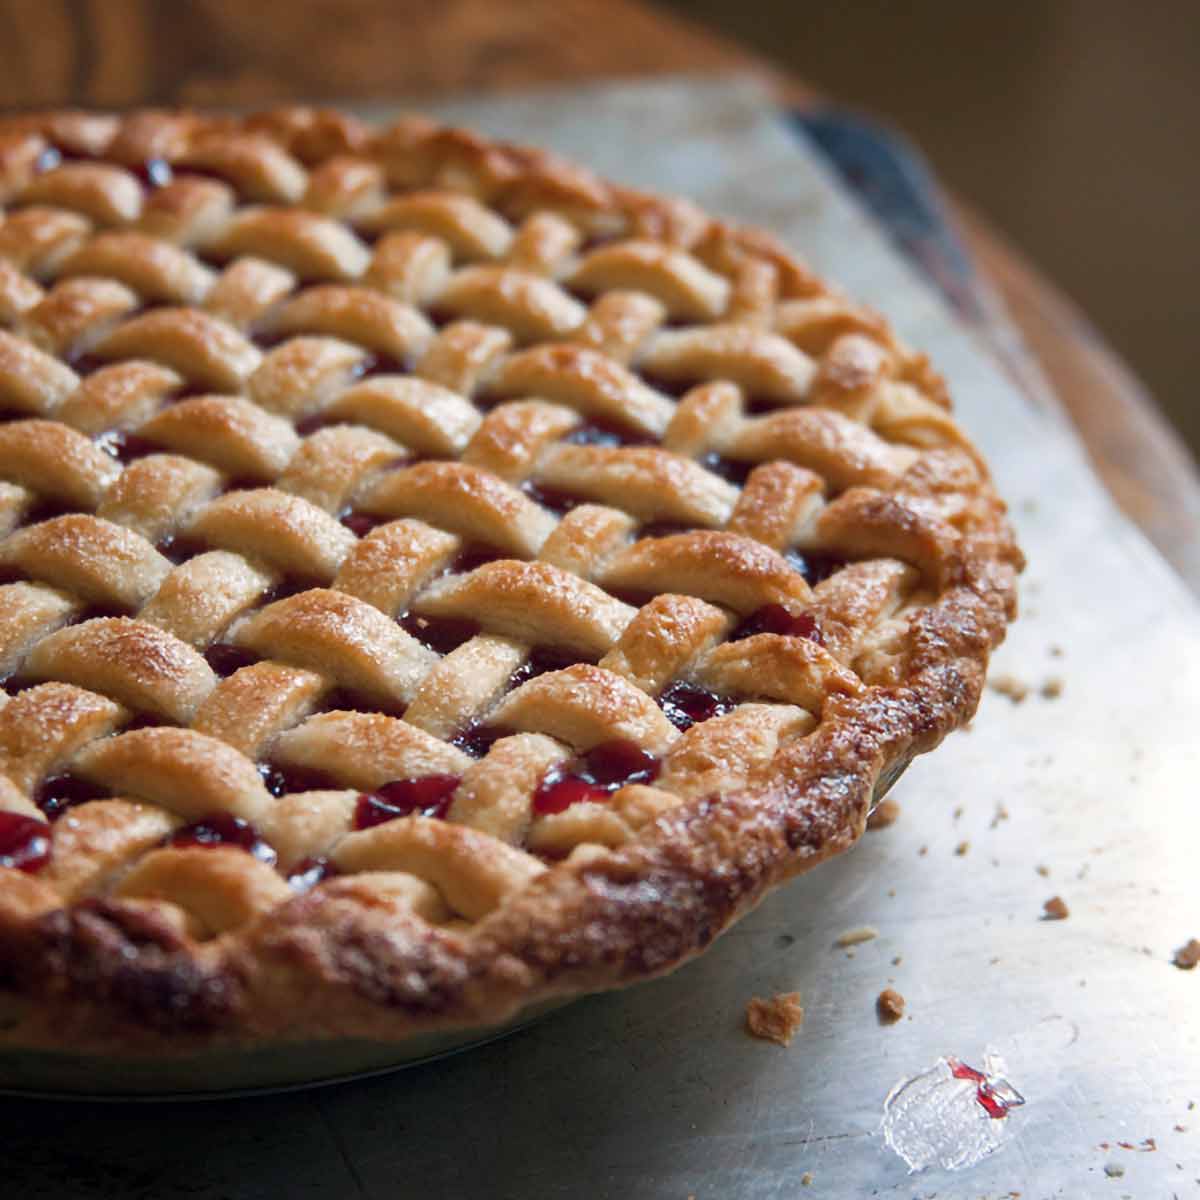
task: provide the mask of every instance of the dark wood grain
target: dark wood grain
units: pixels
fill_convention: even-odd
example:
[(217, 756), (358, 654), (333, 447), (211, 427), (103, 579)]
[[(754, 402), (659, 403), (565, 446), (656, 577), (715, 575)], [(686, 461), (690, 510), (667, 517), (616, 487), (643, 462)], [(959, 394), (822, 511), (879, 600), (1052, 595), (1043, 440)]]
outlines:
[[(744, 70), (756, 73), (789, 103), (803, 103), (813, 95), (803, 82), (780, 73), (749, 52), (696, 26), (627, 0), (305, 0), (0, 0), (0, 106), (187, 104), (242, 106), (293, 100), (385, 100), (400, 94), (516, 88), (537, 83), (663, 73)], [(960, 213), (968, 243), (1001, 294), (1116, 500), (1196, 590), (1200, 592), (1200, 480), (1191, 457), (1138, 382), (1065, 299), (976, 217)]]

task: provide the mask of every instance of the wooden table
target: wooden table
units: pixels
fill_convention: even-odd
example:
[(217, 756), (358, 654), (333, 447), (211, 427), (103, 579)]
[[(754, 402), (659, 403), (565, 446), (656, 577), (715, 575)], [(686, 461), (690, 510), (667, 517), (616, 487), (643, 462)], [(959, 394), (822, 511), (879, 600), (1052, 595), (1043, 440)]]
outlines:
[[(0, 0), (0, 105), (25, 107), (68, 104), (110, 106), (183, 103), (249, 106), (297, 99), (359, 101), (412, 93), (513, 88), (544, 82), (667, 73), (742, 70), (757, 74), (789, 104), (814, 103), (812, 90), (735, 44), (631, 0), (310, 0), (190, 0), (189, 4), (132, 0)], [(1189, 453), (1130, 370), (1109, 350), (1080, 312), (976, 215), (956, 205), (967, 243), (1004, 300), (1116, 500), (1185, 578), (1200, 593), (1200, 477)]]

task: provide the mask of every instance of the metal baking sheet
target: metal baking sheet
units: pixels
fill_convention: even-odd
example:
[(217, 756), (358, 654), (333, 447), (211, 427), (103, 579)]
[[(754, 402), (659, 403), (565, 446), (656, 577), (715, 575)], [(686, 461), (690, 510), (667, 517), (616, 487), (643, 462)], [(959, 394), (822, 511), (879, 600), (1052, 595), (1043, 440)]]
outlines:
[[(774, 896), (701, 959), (671, 977), (627, 992), (584, 1000), (511, 1037), (444, 1061), (321, 1091), (170, 1107), (0, 1102), (6, 1197), (321, 1197), (684, 1197), (754, 1200), (801, 1197), (1180, 1197), (1200, 1194), (1200, 973), (1171, 966), (1172, 950), (1200, 932), (1198, 753), (1200, 621), (1184, 587), (1107, 499), (1053, 403), (1018, 390), (776, 117), (763, 95), (747, 82), (678, 80), (430, 106), (490, 132), (553, 146), (622, 181), (690, 194), (714, 211), (768, 226), (853, 294), (879, 307), (946, 372), (963, 417), (994, 465), (1031, 559), (1023, 591), (1025, 612), (994, 667), (1031, 690), (1022, 702), (990, 692), (973, 727), (912, 767), (894, 793), (904, 808), (899, 822)], [(1009, 1115), (1007, 1143), (970, 1171), (911, 1174), (877, 1134), (888, 1089), (947, 1053), (979, 1066), (987, 1046), (999, 1048), (1027, 1104)], [(751, 995), (800, 990), (805, 1024), (789, 1050), (745, 1037), (741, 1015)], [(908, 998), (908, 1016), (892, 1028), (876, 1024), (873, 1000), (889, 984)], [(848, 951), (834, 945), (839, 933), (868, 924), (879, 936)], [(1057, 893), (1071, 908), (1067, 921), (1040, 921), (1043, 901)]]

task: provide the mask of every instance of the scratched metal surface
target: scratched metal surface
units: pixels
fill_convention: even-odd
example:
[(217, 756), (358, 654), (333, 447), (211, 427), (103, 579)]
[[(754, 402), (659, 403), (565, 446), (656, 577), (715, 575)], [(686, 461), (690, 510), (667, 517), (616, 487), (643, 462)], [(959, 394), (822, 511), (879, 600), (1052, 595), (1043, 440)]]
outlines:
[[(556, 146), (618, 179), (690, 193), (713, 209), (771, 227), (854, 294), (880, 307), (947, 372), (960, 408), (1012, 500), (1029, 560), (1023, 615), (995, 666), (1034, 686), (1023, 704), (989, 693), (973, 728), (915, 764), (896, 789), (902, 820), (770, 899), (700, 960), (671, 977), (629, 992), (584, 1000), (507, 1039), (428, 1066), (320, 1091), (189, 1105), (127, 1106), (0, 1101), (5, 1197), (289, 1197), (682, 1197), (775, 1200), (785, 1197), (1164, 1197), (1200, 1195), (1200, 974), (1171, 967), (1171, 950), (1200, 932), (1197, 718), (1200, 714), (1200, 622), (1182, 586), (1107, 500), (1051, 402), (1019, 393), (745, 83), (675, 83), (440, 106), (481, 128)], [(883, 1099), (893, 1083), (949, 1053), (977, 1063), (988, 1044), (1000, 1048), (1028, 1105), (1012, 1115), (1009, 1143), (970, 1172), (911, 1175), (876, 1135)], [(789, 1051), (745, 1038), (739, 1024), (749, 996), (794, 988), (803, 992), (806, 1024)], [(873, 997), (890, 982), (907, 997), (909, 1017), (890, 1029), (874, 1023)], [(880, 935), (850, 955), (833, 945), (838, 932), (869, 923)], [(1042, 901), (1059, 893), (1071, 906), (1068, 921), (1040, 922)], [(1037, 685), (1061, 677), (1062, 697), (1043, 699)]]

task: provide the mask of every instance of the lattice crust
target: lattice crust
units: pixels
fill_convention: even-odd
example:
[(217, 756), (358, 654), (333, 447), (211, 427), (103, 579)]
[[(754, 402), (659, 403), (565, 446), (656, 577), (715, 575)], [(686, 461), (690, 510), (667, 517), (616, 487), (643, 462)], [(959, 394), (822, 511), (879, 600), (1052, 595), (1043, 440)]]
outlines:
[(881, 320), (828, 289), (765, 237), (712, 222), (687, 204), (623, 191), (548, 157), (410, 119), (377, 131), (333, 113), (294, 109), (239, 120), (181, 113), (52, 114), (0, 120), (0, 673), (0, 982), (14, 1005), (8, 1039), (109, 1048), (318, 1033), (400, 1036), (421, 1028), (499, 1020), (533, 999), (622, 983), (682, 962), (775, 883), (850, 844), (862, 830), (873, 786), (973, 712), (988, 654), (1012, 614), (1019, 557), (983, 464), (951, 416), (941, 380)]

